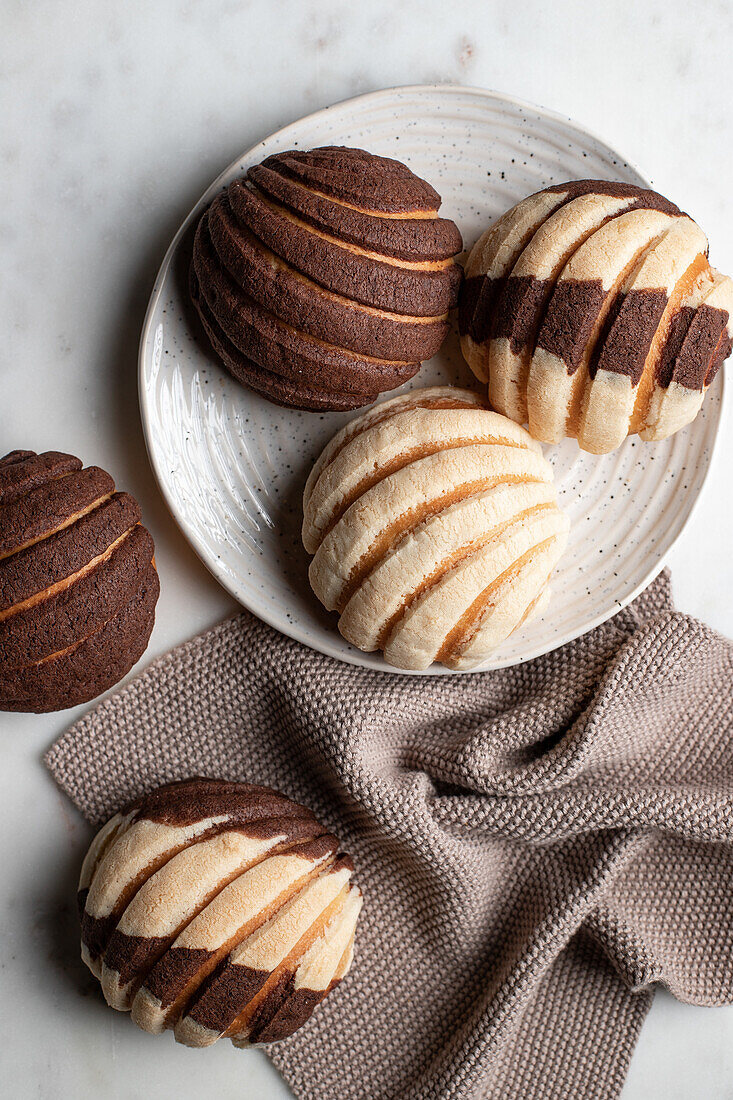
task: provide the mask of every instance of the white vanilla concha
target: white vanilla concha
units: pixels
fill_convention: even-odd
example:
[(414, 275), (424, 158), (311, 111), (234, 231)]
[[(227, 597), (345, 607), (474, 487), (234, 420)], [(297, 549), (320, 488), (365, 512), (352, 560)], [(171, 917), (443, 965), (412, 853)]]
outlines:
[(606, 454), (636, 432), (645, 440), (662, 440), (693, 420), (700, 408), (705, 394), (732, 346), (733, 281), (710, 268), (707, 239), (698, 225), (658, 193), (625, 184), (583, 180), (551, 187), (518, 203), (483, 234), (469, 255), (460, 306), (461, 343), (465, 358), (478, 378), (487, 383), (490, 406), (519, 423), (526, 423), (532, 436), (547, 443), (575, 436), (583, 450)]
[(342, 980), (351, 965), (355, 927), (362, 903), (360, 890), (352, 883), (352, 861), (308, 809), (269, 789), (242, 783), (197, 778), (160, 787), (114, 816), (93, 840), (80, 874), (79, 901), (82, 930), (82, 958), (99, 980), (110, 1007), (131, 1012), (134, 1022), (150, 1033), (173, 1029), (176, 1041), (200, 1048), (227, 1036), (239, 1047), (284, 1040), (306, 1021), (318, 1003)]
[(552, 470), (535, 441), (518, 424), (488, 409), (480, 395), (452, 387), (434, 387), (405, 394), (376, 406), (347, 425), (328, 444), (311, 472), (304, 494), (303, 542), (313, 556), (309, 574), (314, 593), (327, 608), (340, 613), (339, 630), (350, 643), (367, 652), (382, 648), (386, 661), (397, 668), (421, 670), (438, 661), (460, 671), (480, 665), (522, 622), (544, 605), (548, 580), (567, 542), (568, 520), (558, 508)]

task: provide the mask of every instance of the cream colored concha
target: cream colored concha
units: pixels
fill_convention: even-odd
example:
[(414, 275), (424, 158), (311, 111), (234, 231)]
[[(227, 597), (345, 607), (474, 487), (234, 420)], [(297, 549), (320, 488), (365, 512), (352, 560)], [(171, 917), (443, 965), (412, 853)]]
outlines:
[(712, 269), (707, 260), (708, 241), (699, 226), (660, 194), (629, 185), (595, 180), (582, 180), (554, 186), (522, 200), (489, 228), (470, 252), (460, 304), (460, 329), (463, 354), (478, 378), (487, 383), (491, 407), (528, 427), (534, 437), (548, 443), (575, 436), (583, 450), (601, 454), (616, 449), (630, 433), (651, 441), (664, 439), (694, 420), (718, 369), (732, 348), (733, 281)]
[(155, 1034), (171, 1028), (177, 1041), (192, 1047), (209, 1046), (221, 1037), (229, 1037), (237, 1047), (276, 1042), (289, 1036), (308, 1019), (316, 1006), (346, 976), (352, 960), (355, 928), (362, 902), (360, 890), (352, 883), (352, 862), (311, 811), (268, 788), (244, 783), (196, 778), (159, 787), (116, 814), (95, 837), (82, 867), (79, 890), (83, 960), (99, 980), (109, 1006), (130, 1013), (140, 1028)]
[(305, 488), (303, 538), (306, 550), (314, 555), (309, 574), (314, 593), (329, 610), (338, 610), (341, 635), (362, 651), (382, 650), (389, 665), (421, 671), (437, 661), (460, 671), (480, 665), (503, 640), (545, 603), (548, 580), (567, 542), (568, 520), (558, 507), (551, 467), (525, 429), (487, 408), (481, 396), (451, 386), (418, 390), (382, 403), (348, 424), (329, 442), (311, 473)]

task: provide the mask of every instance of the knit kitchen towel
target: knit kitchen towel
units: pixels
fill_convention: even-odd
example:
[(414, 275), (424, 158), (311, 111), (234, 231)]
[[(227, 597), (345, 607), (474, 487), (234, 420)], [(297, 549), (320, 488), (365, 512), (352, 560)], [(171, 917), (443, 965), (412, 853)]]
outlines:
[(90, 821), (97, 826), (127, 801), (159, 783), (199, 774), (265, 783), (313, 807), (352, 854), (365, 898), (352, 973), (296, 1036), (267, 1051), (298, 1097), (322, 1100), (437, 1100), (480, 1097), (492, 1100), (608, 1100), (619, 1093), (637, 1036), (658, 982), (691, 1004), (721, 1004), (733, 998), (733, 644), (674, 608), (664, 575), (630, 606), (591, 633), (531, 663), (487, 673), (432, 677), (382, 674), (340, 663), (282, 636), (244, 612), (166, 655), (71, 728), (47, 753), (48, 768)]

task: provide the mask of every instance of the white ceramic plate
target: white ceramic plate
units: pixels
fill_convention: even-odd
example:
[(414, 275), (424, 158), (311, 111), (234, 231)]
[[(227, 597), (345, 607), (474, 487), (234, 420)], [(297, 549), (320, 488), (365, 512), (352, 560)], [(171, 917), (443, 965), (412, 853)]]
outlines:
[[(377, 654), (363, 654), (341, 639), (334, 617), (323, 611), (308, 587), (306, 555), (300, 543), (301, 495), (307, 472), (327, 440), (352, 414), (322, 414), (279, 409), (236, 383), (217, 363), (192, 321), (186, 288), (193, 224), (218, 191), (251, 165), (280, 150), (334, 144), (356, 145), (403, 161), (437, 188), (443, 198), (442, 215), (456, 219), (468, 249), (491, 220), (528, 193), (571, 178), (610, 178), (648, 185), (638, 171), (604, 143), (563, 117), (497, 94), (459, 87), (429, 86), (386, 90), (343, 102), (293, 123), (248, 151), (214, 182), (176, 235), (164, 260), (152, 294), (141, 340), (139, 375), (142, 415), (150, 457), (164, 496), (182, 530), (211, 572), (240, 602), (277, 629), (322, 652), (351, 663), (392, 671)], [(652, 580), (689, 518), (710, 464), (721, 415), (722, 379), (719, 375), (695, 423), (663, 443), (647, 444), (633, 437), (613, 454), (598, 458), (581, 452), (573, 440), (544, 450), (555, 467), (561, 505), (573, 521), (569, 547), (552, 582), (552, 600), (546, 613), (509, 639), (485, 667), (501, 667), (528, 660), (577, 637), (617, 612)], [(453, 332), (442, 349), (404, 389), (444, 382), (476, 387)], [(440, 674), (449, 671), (434, 665), (427, 673)]]

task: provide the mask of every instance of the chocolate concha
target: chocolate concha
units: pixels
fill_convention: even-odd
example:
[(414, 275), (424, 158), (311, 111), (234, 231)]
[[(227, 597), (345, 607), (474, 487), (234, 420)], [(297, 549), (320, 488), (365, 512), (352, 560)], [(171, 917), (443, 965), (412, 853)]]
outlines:
[(436, 660), (458, 671), (474, 668), (547, 600), (547, 582), (567, 542), (568, 521), (557, 505), (551, 467), (526, 429), (487, 408), (480, 395), (452, 387), (435, 387), (392, 398), (351, 421), (328, 444), (311, 473), (305, 488), (303, 535), (305, 550), (314, 555), (309, 574), (314, 592), (327, 609), (339, 611), (339, 629), (347, 640), (363, 651), (381, 650), (394, 667), (421, 670)]
[(647, 440), (661, 440), (693, 420), (718, 369), (732, 347), (733, 281), (713, 270), (707, 261), (707, 238), (696, 223), (658, 193), (625, 184), (583, 180), (551, 187), (520, 202), (488, 229), (470, 252), (458, 318), (464, 355), (476, 376), (487, 382), (491, 407), (528, 427), (533, 437), (549, 443), (573, 436), (585, 451), (607, 454), (633, 433)]
[(83, 960), (100, 981), (109, 1006), (129, 1012), (140, 1028), (155, 1034), (171, 1028), (177, 1041), (193, 1047), (209, 1046), (225, 1035), (240, 1047), (283, 1040), (305, 1023), (318, 1003), (344, 978), (352, 962), (355, 925), (362, 905), (361, 891), (352, 883), (352, 862), (311, 811), (267, 787), (195, 777), (158, 788), (116, 814), (97, 834), (85, 859), (78, 885)]
[(141, 524), (140, 508), (130, 495), (116, 491), (113, 478), (98, 467), (83, 468), (81, 460), (71, 455), (55, 452), (13, 451), (0, 460), (0, 710), (43, 712), (62, 709), (88, 701), (118, 682), (140, 658), (150, 638), (159, 591), (152, 536)]
[(398, 162), (356, 149), (328, 147), (307, 152), (290, 151), (275, 155), (249, 170), (246, 180), (237, 178), (210, 206), (197, 225), (191, 271), (191, 295), (217, 357), (237, 379), (277, 403), (305, 409), (349, 409), (371, 403), (378, 394), (405, 382), (438, 350), (448, 330), (448, 311), (456, 304), (462, 272), (454, 257), (463, 245), (455, 223), (438, 217), (440, 198), (432, 187)]

